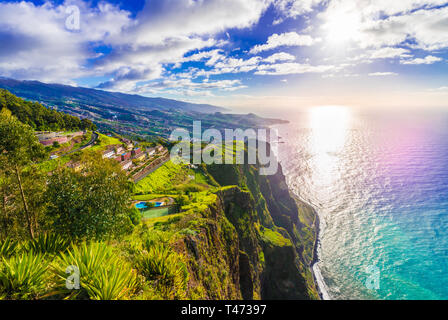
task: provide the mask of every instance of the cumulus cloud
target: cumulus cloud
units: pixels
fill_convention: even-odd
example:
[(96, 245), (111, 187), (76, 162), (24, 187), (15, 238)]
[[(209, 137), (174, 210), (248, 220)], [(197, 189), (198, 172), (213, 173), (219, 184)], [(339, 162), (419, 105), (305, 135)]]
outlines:
[(250, 50), (250, 53), (255, 54), (265, 51), (274, 49), (279, 47), (288, 46), (311, 46), (316, 43), (320, 41), (320, 39), (315, 39), (308, 35), (302, 35), (295, 32), (287, 32), (289, 33), (278, 34), (274, 34), (270, 36), (265, 44), (261, 45), (257, 45)]
[[(68, 1), (61, 5), (55, 5), (46, 1), (41, 7), (28, 2), (0, 3), (0, 37), (2, 45), (0, 51), (0, 72), (3, 76), (27, 79), (35, 79), (70, 83), (72, 79), (96, 73), (92, 70), (88, 70), (82, 67), (88, 59), (95, 58), (96, 53), (89, 51), (89, 43), (103, 40), (110, 36), (118, 35), (123, 28), (130, 24), (129, 13), (121, 10), (113, 5), (101, 3), (97, 8), (89, 8), (83, 1)], [(70, 30), (65, 27), (68, 16), (66, 9), (68, 5), (76, 5), (80, 9), (81, 23), (79, 30)]]
[(300, 15), (307, 13), (312, 12), (314, 7), (324, 0), (277, 0), (273, 2), (275, 7), (279, 12), (281, 12), (283, 16), (288, 18), (290, 17), (294, 18)]
[[(162, 76), (166, 64), (178, 64), (183, 62), (185, 54), (193, 50), (199, 50), (221, 44), (213, 38), (215, 34), (230, 28), (246, 28), (256, 23), (269, 4), (268, 0), (217, 0), (203, 1), (177, 0), (157, 0), (147, 1), (143, 9), (132, 20), (130, 13), (110, 4), (101, 3), (95, 7), (90, 7), (88, 3), (78, 0), (67, 0), (61, 6), (46, 2), (41, 6), (26, 2), (0, 4), (0, 39), (11, 44), (0, 49), (0, 71), (2, 75), (17, 78), (33, 79), (68, 83), (79, 77), (94, 76), (107, 76), (112, 78), (98, 86), (102, 88), (118, 90), (134, 90), (138, 81), (147, 81)], [(74, 31), (66, 29), (65, 22), (67, 18), (66, 7), (74, 5), (80, 9), (81, 29)], [(108, 46), (112, 49), (110, 53), (99, 55), (92, 48), (92, 44)], [(209, 64), (217, 62), (218, 52), (214, 51), (214, 57), (209, 57)]]
[(380, 0), (373, 1), (367, 0), (354, 1), (350, 0), (332, 0), (324, 12), (319, 15), (324, 24), (333, 21), (343, 23), (348, 20), (347, 29), (351, 40), (363, 48), (373, 47), (394, 46), (406, 43), (410, 41), (415, 42), (415, 47), (427, 50), (433, 50), (448, 47), (448, 34), (447, 30), (448, 16), (448, 7), (439, 7), (448, 4), (448, 0), (402, 0), (398, 1)]
[(279, 61), (291, 61), (295, 60), (295, 56), (292, 55), (284, 52), (278, 52), (280, 53), (276, 53), (264, 59), (263, 61), (269, 63), (275, 63)]
[(195, 82), (190, 79), (181, 79), (174, 77), (172, 78), (159, 81), (154, 81), (137, 87), (133, 92), (140, 93), (145, 92), (158, 93), (181, 94), (191, 96), (211, 96), (214, 89), (218, 89), (222, 91), (235, 91), (248, 87), (242, 84), (241, 80), (218, 80), (214, 81), (207, 79)]
[(429, 55), (424, 58), (417, 58), (409, 60), (401, 60), (400, 63), (403, 64), (413, 65), (426, 64), (426, 65), (436, 63), (434, 62), (439, 62), (443, 60), (442, 58), (430, 55)]
[(410, 52), (408, 49), (401, 48), (397, 48), (385, 47), (387, 48), (382, 48), (371, 52), (370, 57), (372, 59), (383, 59), (399, 57), (404, 57), (408, 56)]

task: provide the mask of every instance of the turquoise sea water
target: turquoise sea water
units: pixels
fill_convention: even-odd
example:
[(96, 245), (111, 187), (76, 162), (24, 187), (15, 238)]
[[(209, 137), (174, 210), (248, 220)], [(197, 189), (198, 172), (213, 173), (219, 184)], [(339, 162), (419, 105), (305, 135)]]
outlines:
[(290, 115), (290, 124), (277, 127), (285, 143), (279, 144), (278, 152), (289, 184), (297, 195), (315, 206), (321, 219), (321, 227), (318, 270), (323, 280), (322, 287), (331, 299), (448, 299), (448, 112), (407, 112), (388, 114), (360, 114), (345, 107), (313, 108), (308, 112)]

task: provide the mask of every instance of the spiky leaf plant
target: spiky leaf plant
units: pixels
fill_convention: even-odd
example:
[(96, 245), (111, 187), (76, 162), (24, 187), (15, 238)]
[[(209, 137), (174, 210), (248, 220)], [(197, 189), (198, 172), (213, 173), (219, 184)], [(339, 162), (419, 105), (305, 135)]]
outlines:
[(160, 244), (154, 244), (144, 251), (142, 253), (137, 259), (136, 266), (139, 271), (147, 280), (152, 281), (164, 298), (171, 299), (181, 299), (185, 298), (188, 279), (188, 273), (185, 265), (182, 261), (181, 256), (172, 250), (169, 246)]
[[(111, 300), (126, 299), (137, 289), (137, 279), (136, 274), (128, 264), (115, 255), (111, 248), (105, 244), (99, 243), (94, 243), (88, 244), (84, 243), (72, 248), (59, 256), (55, 265), (55, 272), (59, 279), (57, 286), (59, 293), (63, 295), (65, 299), (82, 299)], [(80, 289), (67, 289), (67, 279), (74, 274), (67, 273), (69, 267), (74, 270), (73, 266), (75, 266), (79, 276)]]
[(1, 242), (0, 243), (0, 258), (2, 257), (7, 259), (14, 255), (17, 249), (18, 245), (18, 243), (9, 238), (7, 238)]
[(57, 254), (65, 252), (70, 246), (70, 241), (57, 234), (40, 234), (38, 237), (32, 240), (28, 241), (24, 247), (26, 251), (45, 254)]
[(0, 265), (0, 295), (5, 299), (37, 299), (43, 296), (47, 290), (49, 283), (47, 275), (48, 263), (44, 258), (45, 255), (29, 252), (14, 256), (8, 259), (2, 258), (2, 262)]

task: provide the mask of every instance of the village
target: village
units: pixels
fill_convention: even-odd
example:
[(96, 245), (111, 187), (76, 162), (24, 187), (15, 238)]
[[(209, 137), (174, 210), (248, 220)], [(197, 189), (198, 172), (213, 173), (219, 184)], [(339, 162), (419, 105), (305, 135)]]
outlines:
[[(93, 148), (101, 153), (103, 159), (112, 159), (120, 164), (122, 169), (131, 177), (134, 182), (138, 182), (169, 160), (169, 154), (168, 149), (161, 145), (149, 146), (143, 145), (123, 137), (115, 136), (111, 133), (101, 134), (96, 132), (80, 131), (67, 133), (65, 132), (36, 132), (36, 135), (42, 145), (51, 149), (50, 161), (52, 160), (72, 154), (85, 149)], [(71, 159), (64, 164), (68, 167), (78, 171), (82, 171), (82, 162)]]

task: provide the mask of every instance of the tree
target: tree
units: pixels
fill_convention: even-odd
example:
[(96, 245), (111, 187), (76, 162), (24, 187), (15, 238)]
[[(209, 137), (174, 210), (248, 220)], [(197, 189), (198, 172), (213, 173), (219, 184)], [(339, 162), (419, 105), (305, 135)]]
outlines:
[(35, 136), (33, 129), (29, 126), (20, 122), (16, 117), (12, 116), (8, 109), (3, 108), (0, 113), (0, 162), (1, 166), (0, 170), (5, 178), (14, 175), (16, 179), (17, 184), (24, 211), (29, 234), (31, 238), (34, 238), (34, 232), (37, 225), (36, 215), (30, 209), (27, 199), (26, 191), (24, 187), (24, 182), (22, 178), (22, 172), (25, 168), (29, 169), (32, 163), (45, 157), (46, 153), (43, 147)]
[(131, 197), (129, 181), (119, 164), (107, 159), (102, 159), (100, 155), (93, 152), (83, 155), (81, 160), (82, 170), (79, 172), (63, 167), (56, 170), (49, 179), (46, 195), (49, 205), (46, 213), (51, 220), (51, 227), (53, 231), (63, 234), (74, 240), (87, 239), (95, 239), (100, 240), (110, 236), (120, 235), (131, 228), (130, 214), (131, 208)]

